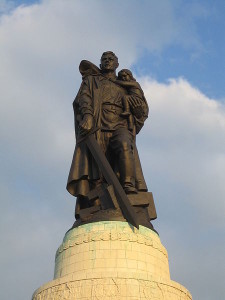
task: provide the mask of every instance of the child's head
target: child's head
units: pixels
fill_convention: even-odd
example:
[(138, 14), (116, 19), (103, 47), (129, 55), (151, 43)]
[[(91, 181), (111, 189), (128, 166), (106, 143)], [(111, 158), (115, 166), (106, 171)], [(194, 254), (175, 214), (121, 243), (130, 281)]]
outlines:
[(126, 69), (122, 69), (118, 74), (118, 79), (124, 81), (136, 81), (134, 77), (133, 76), (132, 72), (130, 70)]

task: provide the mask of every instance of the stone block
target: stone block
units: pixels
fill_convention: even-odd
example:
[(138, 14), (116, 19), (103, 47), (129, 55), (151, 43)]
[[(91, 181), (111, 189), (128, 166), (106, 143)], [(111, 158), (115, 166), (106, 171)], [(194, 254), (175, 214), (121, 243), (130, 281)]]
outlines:
[(161, 242), (157, 234), (151, 230), (142, 226), (138, 229), (134, 228), (125, 222), (113, 221), (105, 221), (83, 225), (73, 229), (66, 233), (62, 244), (58, 249), (56, 254), (55, 265), (54, 280), (40, 287), (33, 295), (33, 300), (97, 300), (101, 299), (108, 300), (144, 300), (148, 299), (161, 300), (192, 300), (191, 295), (184, 287), (170, 279), (168, 259), (167, 251)]

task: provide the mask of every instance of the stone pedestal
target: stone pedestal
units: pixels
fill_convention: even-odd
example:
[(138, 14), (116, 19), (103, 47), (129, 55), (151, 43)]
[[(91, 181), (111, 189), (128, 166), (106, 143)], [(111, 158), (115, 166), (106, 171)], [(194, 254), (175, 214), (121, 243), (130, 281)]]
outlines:
[(104, 222), (89, 223), (70, 230), (65, 236), (63, 242), (56, 252), (54, 280), (42, 286), (34, 292), (32, 300), (132, 300), (140, 300), (144, 299), (159, 300), (191, 300), (192, 298), (190, 294), (186, 288), (170, 279), (167, 251), (161, 243), (157, 234), (153, 231), (145, 227), (140, 226), (139, 230), (130, 225), (126, 222), (112, 221), (102, 221)]

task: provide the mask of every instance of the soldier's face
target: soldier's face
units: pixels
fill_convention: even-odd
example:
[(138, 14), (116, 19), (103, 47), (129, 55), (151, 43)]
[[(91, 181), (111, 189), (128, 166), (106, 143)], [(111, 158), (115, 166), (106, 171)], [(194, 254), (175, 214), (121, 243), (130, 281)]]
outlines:
[(108, 54), (104, 55), (101, 59), (101, 69), (104, 71), (115, 71), (118, 66), (118, 64), (114, 56), (110, 54)]

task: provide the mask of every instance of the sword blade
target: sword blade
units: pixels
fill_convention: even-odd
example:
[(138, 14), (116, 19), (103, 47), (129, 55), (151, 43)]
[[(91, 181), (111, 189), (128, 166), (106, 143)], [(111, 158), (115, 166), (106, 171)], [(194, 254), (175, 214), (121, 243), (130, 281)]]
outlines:
[(137, 228), (139, 228), (139, 226), (138, 217), (129, 201), (129, 200), (119, 181), (117, 177), (113, 171), (105, 155), (96, 140), (93, 134), (86, 136), (85, 142), (97, 163), (102, 173), (108, 184), (109, 184), (113, 185), (116, 196), (120, 207), (127, 221)]

